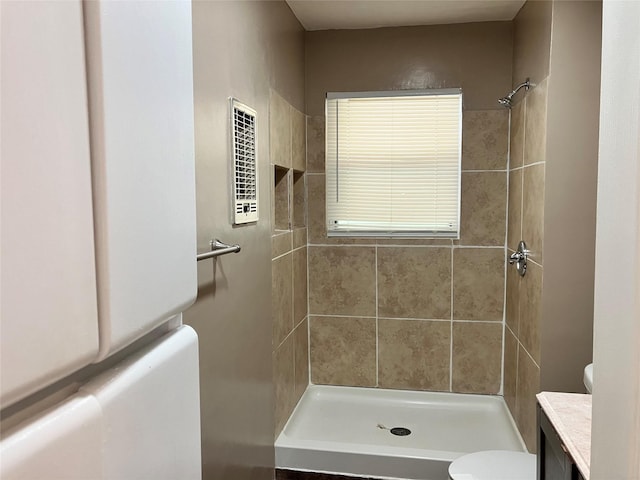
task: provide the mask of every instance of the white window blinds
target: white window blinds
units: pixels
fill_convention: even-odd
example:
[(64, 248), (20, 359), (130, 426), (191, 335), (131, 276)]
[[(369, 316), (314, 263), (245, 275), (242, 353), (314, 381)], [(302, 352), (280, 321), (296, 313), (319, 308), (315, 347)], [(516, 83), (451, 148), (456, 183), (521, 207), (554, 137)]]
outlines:
[(350, 235), (361, 236), (443, 236), (457, 238), (459, 221), (462, 95), (459, 90), (438, 90), (426, 92), (382, 92), (367, 94), (328, 94), (326, 104), (326, 161), (327, 231), (330, 236)]

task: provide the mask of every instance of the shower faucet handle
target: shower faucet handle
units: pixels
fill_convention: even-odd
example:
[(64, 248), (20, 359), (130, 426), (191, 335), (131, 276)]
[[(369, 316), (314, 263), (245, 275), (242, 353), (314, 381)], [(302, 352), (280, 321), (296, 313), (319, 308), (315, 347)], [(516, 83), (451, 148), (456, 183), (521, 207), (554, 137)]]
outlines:
[(524, 241), (520, 241), (518, 247), (517, 251), (509, 256), (509, 264), (515, 264), (517, 270), (520, 276), (524, 276), (526, 272), (527, 264), (527, 259), (529, 252)]

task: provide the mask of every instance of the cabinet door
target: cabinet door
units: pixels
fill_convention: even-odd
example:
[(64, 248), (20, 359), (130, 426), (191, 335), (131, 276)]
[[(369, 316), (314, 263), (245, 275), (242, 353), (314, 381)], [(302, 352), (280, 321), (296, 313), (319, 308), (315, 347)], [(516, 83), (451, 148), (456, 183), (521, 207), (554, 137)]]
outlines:
[(136, 2), (93, 1), (85, 3), (85, 18), (96, 229), (96, 250), (98, 270), (98, 298), (100, 329), (100, 359), (124, 347), (191, 304), (196, 294), (195, 185), (191, 6), (189, 1), (154, 2)]
[(89, 139), (82, 6), (79, 0), (62, 2), (1, 2), (1, 11), (1, 250), (0, 387), (2, 408), (87, 364), (96, 358), (98, 351), (98, 332)]

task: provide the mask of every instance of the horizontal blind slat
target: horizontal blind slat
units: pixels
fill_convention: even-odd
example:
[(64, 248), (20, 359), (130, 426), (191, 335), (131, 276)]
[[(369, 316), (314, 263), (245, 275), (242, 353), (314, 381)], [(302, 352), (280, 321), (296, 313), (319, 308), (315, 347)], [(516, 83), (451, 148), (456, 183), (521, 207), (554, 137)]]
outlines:
[(461, 130), (461, 94), (401, 97), (345, 98), (326, 100), (326, 151), (327, 227), (329, 231), (393, 232), (428, 231), (457, 233), (459, 210)]

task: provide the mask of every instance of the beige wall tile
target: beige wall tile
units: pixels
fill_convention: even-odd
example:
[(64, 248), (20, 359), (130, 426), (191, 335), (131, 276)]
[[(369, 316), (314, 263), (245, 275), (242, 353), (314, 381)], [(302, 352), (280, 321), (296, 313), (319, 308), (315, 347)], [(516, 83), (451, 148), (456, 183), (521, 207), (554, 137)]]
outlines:
[(500, 391), (501, 377), (502, 347), (502, 324), (458, 322), (453, 322), (453, 341), (452, 389), (454, 392), (469, 393), (496, 394)]
[(503, 393), (505, 401), (514, 419), (516, 416), (516, 398), (517, 376), (518, 344), (517, 340), (513, 333), (509, 328), (505, 328), (504, 355), (504, 366)]
[(523, 165), (524, 149), (524, 144), (525, 126), (524, 119), (525, 101), (520, 101), (511, 108), (510, 150), (510, 160), (509, 165), (511, 169), (519, 167)]
[(290, 176), (289, 171), (280, 167), (275, 167), (274, 174), (274, 185), (272, 194), (274, 198), (274, 217), (273, 228), (276, 230), (290, 230)]
[(298, 248), (307, 244), (307, 228), (297, 228), (293, 230), (293, 249)]
[(487, 172), (473, 173), (467, 172), (462, 174), (460, 244), (462, 245), (499, 246), (504, 245), (506, 226), (506, 204), (507, 200), (506, 173), (496, 172)]
[(532, 262), (528, 262), (526, 275), (522, 277), (521, 286), (520, 311), (520, 321), (518, 337), (522, 344), (537, 363), (540, 363), (540, 332), (541, 322), (543, 269)]
[(279, 435), (295, 405), (294, 374), (294, 349), (293, 336), (291, 336), (273, 353), (273, 372), (275, 396), (275, 438)]
[(325, 173), (325, 120), (324, 116), (314, 116), (312, 117), (307, 117), (307, 171), (315, 173)]
[(292, 289), (293, 285), (292, 277), (293, 273), (292, 264), (292, 254), (287, 254), (272, 261), (272, 309), (273, 337), (274, 347), (277, 347), (293, 329), (292, 309), (293, 293)]
[(544, 218), (545, 164), (538, 164), (523, 169), (523, 199), (522, 236), (530, 252), (531, 257), (541, 265), (543, 261), (543, 244)]
[(376, 312), (375, 297), (376, 293), (375, 276), (375, 249), (371, 247), (332, 247), (310, 247), (308, 252), (309, 258), (309, 307), (312, 314), (363, 316), (375, 316)]
[(379, 333), (379, 386), (384, 388), (449, 391), (450, 350), (450, 322), (444, 321), (439, 322), (416, 320), (400, 320), (380, 319), (378, 327)]
[(292, 250), (292, 233), (287, 231), (285, 232), (278, 232), (272, 236), (272, 258), (277, 257)]
[(290, 105), (279, 95), (275, 92), (271, 90), (270, 99), (269, 117), (270, 121), (270, 159), (272, 164), (289, 168), (292, 166), (291, 153), (291, 112)]
[(454, 240), (443, 238), (377, 238), (375, 241), (377, 245), (388, 246), (427, 246), (452, 246)]
[(306, 198), (305, 175), (299, 172), (292, 172), (292, 183), (293, 193), (292, 198), (292, 228), (301, 227), (306, 226)]
[(294, 329), (294, 359), (295, 363), (294, 368), (294, 396), (296, 404), (309, 384), (309, 354), (308, 331), (308, 320), (306, 319)]
[(460, 320), (472, 320), (501, 321), (503, 317), (504, 289), (504, 270), (505, 254), (503, 249), (490, 249), (456, 248), (453, 253), (453, 318)]
[(522, 194), (523, 170), (519, 169), (509, 173), (508, 211), (507, 246), (515, 251), (522, 236)]
[(325, 214), (326, 210), (325, 197), (325, 192), (326, 184), (324, 175), (307, 175), (308, 221), (308, 238), (310, 244), (320, 244), (325, 243), (326, 235)]
[(530, 453), (536, 453), (537, 424), (536, 415), (536, 400), (535, 395), (539, 393), (540, 377), (540, 370), (523, 349), (520, 348), (518, 354), (518, 371), (516, 397), (516, 414), (515, 419), (519, 430), (523, 438)]
[(307, 316), (307, 247), (295, 250), (292, 254), (293, 258), (293, 308), (294, 312), (293, 321), (294, 325), (296, 325)]
[(545, 161), (547, 116), (547, 77), (543, 81), (528, 92), (526, 98), (525, 121), (524, 158), (524, 165)]
[[(515, 335), (519, 335), (520, 311), (520, 302), (521, 294), (520, 289), (522, 281), (514, 265), (507, 265), (506, 295), (505, 318), (506, 323)], [(514, 251), (508, 250), (506, 255), (510, 255)]]
[(291, 106), (291, 130), (292, 168), (300, 172), (304, 172), (306, 169), (306, 118), (304, 114)]
[(378, 247), (378, 312), (381, 317), (403, 318), (438, 319), (450, 319), (451, 291), (450, 287), (451, 271), (451, 248), (424, 247)]
[(323, 384), (361, 386), (376, 386), (376, 322), (375, 318), (310, 317), (310, 341), (311, 381), (315, 384)]
[(507, 108), (498, 110), (464, 111), (463, 116), (462, 141), (462, 170), (495, 170), (506, 169), (507, 162), (509, 127), (509, 114)]

